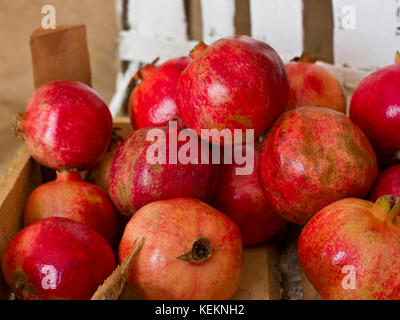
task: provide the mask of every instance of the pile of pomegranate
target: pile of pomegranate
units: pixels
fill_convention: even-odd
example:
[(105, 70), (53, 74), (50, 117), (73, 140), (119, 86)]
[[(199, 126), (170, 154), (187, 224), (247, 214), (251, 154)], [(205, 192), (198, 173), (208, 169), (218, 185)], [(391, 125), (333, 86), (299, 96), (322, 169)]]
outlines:
[[(133, 133), (124, 140), (113, 135), (112, 117), (106, 104), (93, 89), (77, 81), (61, 80), (50, 82), (37, 89), (29, 100), (26, 112), (15, 116), (14, 133), (24, 141), (33, 158), (42, 165), (57, 171), (57, 178), (36, 188), (26, 200), (24, 214), (25, 228), (12, 238), (1, 254), (1, 267), (4, 278), (18, 299), (90, 299), (98, 288), (111, 275), (117, 264), (129, 258), (139, 240), (144, 239), (125, 280), (136, 297), (144, 299), (229, 299), (234, 295), (241, 281), (244, 262), (244, 247), (260, 245), (284, 233), (286, 222), (304, 225), (298, 243), (298, 257), (301, 268), (320, 295), (326, 299), (400, 299), (400, 280), (397, 269), (400, 259), (400, 130), (400, 64), (386, 67), (371, 74), (361, 82), (350, 102), (349, 118), (346, 114), (346, 96), (338, 80), (307, 54), (285, 64), (272, 47), (248, 36), (234, 36), (221, 39), (210, 45), (200, 42), (188, 56), (171, 59), (157, 66), (157, 60), (141, 68), (135, 76), (136, 83), (129, 100)], [(241, 160), (244, 154), (250, 155), (251, 164)]]

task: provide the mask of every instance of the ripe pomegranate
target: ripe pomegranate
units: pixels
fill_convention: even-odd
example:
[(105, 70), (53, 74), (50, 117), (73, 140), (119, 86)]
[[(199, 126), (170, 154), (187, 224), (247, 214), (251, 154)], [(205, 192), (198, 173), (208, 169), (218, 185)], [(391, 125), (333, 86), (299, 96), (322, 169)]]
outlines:
[(313, 217), (303, 229), (298, 242), (298, 254), (300, 266), (314, 287), (324, 299), (362, 299), (366, 300), (375, 299), (392, 299), (396, 300), (400, 299), (400, 279), (398, 272), (400, 265), (400, 242), (399, 221), (397, 217), (400, 212), (400, 201), (393, 196), (384, 196), (375, 203), (361, 199), (349, 198), (338, 201), (326, 207)]
[(11, 240), (3, 251), (1, 263), (3, 274), (8, 284), (19, 299), (34, 300), (65, 299), (90, 299), (98, 287), (114, 270), (116, 263), (112, 250), (106, 240), (90, 228), (73, 220), (57, 217), (50, 217), (39, 221), (23, 229)]
[[(274, 211), (264, 196), (259, 180), (258, 173), (258, 166), (259, 154), (261, 150), (261, 143), (256, 141), (254, 152), (254, 169), (252, 173), (248, 175), (237, 175), (236, 168), (243, 166), (235, 163), (220, 165), (217, 184), (213, 198), (213, 206), (231, 218), (239, 227), (241, 231), (243, 244), (245, 246), (249, 246), (261, 243), (275, 235), (283, 226), (286, 221)], [(242, 148), (242, 146), (236, 146), (236, 148)]]
[(27, 226), (41, 219), (54, 216), (68, 218), (84, 224), (101, 234), (114, 248), (117, 245), (119, 228), (118, 223), (118, 217), (109, 198), (106, 193), (97, 186), (81, 179), (79, 172), (75, 171), (63, 171), (58, 173), (56, 180), (42, 185), (35, 189), (28, 198), (25, 206), (24, 217), (24, 224)]
[(369, 196), (369, 200), (374, 202), (380, 197), (385, 195), (389, 195), (400, 196), (400, 163), (399, 165), (391, 166), (380, 172), (376, 181), (375, 185), (371, 191)]
[[(206, 201), (210, 200), (216, 181), (216, 166), (211, 164), (201, 164), (201, 150), (198, 151), (198, 164), (188, 163), (182, 165), (177, 156), (174, 164), (171, 156), (178, 153), (182, 146), (190, 144), (194, 149), (197, 143), (200, 147), (202, 144), (194, 134), (188, 142), (178, 141), (176, 136), (170, 135), (170, 123), (166, 126), (161, 128), (142, 128), (136, 131), (122, 143), (115, 153), (110, 170), (108, 186), (108, 193), (117, 209), (122, 213), (130, 216), (147, 203), (154, 201), (179, 197), (193, 197)], [(158, 142), (148, 141), (146, 137), (156, 131), (165, 134), (165, 141), (167, 145), (165, 151), (165, 163), (155, 162), (151, 163), (148, 158), (149, 151)], [(176, 133), (177, 137), (183, 128), (182, 121), (171, 121), (175, 124)], [(176, 144), (176, 148), (169, 149), (169, 140)]]
[(112, 116), (107, 106), (96, 92), (86, 85), (77, 81), (69, 80), (58, 80), (47, 83), (36, 90), (29, 100), (26, 113), (18, 114), (15, 118), (14, 132), (18, 136), (22, 132), (28, 149), (31, 154), (40, 164), (57, 170), (65, 168), (91, 169), (101, 157), (109, 144), (112, 132)]
[(119, 260), (122, 261), (132, 251), (134, 240), (145, 238), (144, 244), (128, 275), (127, 282), (139, 297), (147, 299), (228, 299), (234, 294), (238, 287), (243, 267), (243, 252), (240, 232), (237, 226), (226, 216), (217, 210), (198, 200), (189, 198), (179, 198), (150, 203), (138, 211), (130, 220), (124, 232), (119, 248)]
[(163, 126), (167, 124), (169, 120), (178, 115), (178, 110), (175, 99), (176, 93), (176, 87), (181, 73), (190, 62), (192, 60), (188, 57), (181, 57), (168, 60), (158, 67), (154, 66), (157, 60), (152, 63), (145, 66), (139, 70), (136, 76), (142, 80), (134, 89), (131, 94), (129, 103), (130, 115), (132, 124), (135, 129), (152, 126)]
[(393, 164), (400, 161), (400, 63), (385, 67), (371, 74), (361, 81), (359, 85), (355, 91), (350, 104), (350, 118), (363, 130), (370, 140), (377, 154), (379, 164), (383, 166)]
[(284, 113), (275, 123), (268, 133), (261, 152), (259, 168), (261, 180), (266, 197), (276, 211), (289, 221), (299, 224), (303, 224), (325, 206), (342, 198), (351, 197), (362, 197), (366, 196), (377, 176), (377, 166), (375, 154), (367, 138), (357, 126), (344, 114), (330, 109), (317, 107), (302, 107)]
[(117, 149), (123, 141), (122, 137), (115, 135), (111, 140), (107, 152), (103, 156), (96, 166), (91, 170), (91, 177), (96, 185), (100, 187), (107, 192), (107, 190), (109, 175), (110, 170), (112, 161), (115, 153)]
[[(287, 104), (289, 91), (289, 83), (283, 61), (269, 45), (247, 36), (234, 36), (219, 40), (208, 47), (202, 42), (190, 54), (193, 60), (182, 73), (177, 85), (176, 99), (181, 118), (186, 126), (195, 130), (200, 137), (202, 129), (254, 129), (254, 136), (258, 136), (263, 131), (271, 126), (273, 122), (284, 110)], [(228, 139), (224, 139), (223, 144), (229, 144), (233, 142)], [(213, 136), (219, 136), (219, 132), (211, 132)]]
[(287, 106), (287, 110), (293, 109), (298, 107), (307, 106), (317, 106), (329, 108), (345, 113), (346, 113), (346, 98), (343, 89), (338, 81), (328, 70), (321, 66), (314, 63), (318, 60), (310, 57), (308, 53), (303, 53), (301, 57), (293, 59), (292, 61), (286, 64), (286, 69), (289, 77), (290, 87), (289, 101)]

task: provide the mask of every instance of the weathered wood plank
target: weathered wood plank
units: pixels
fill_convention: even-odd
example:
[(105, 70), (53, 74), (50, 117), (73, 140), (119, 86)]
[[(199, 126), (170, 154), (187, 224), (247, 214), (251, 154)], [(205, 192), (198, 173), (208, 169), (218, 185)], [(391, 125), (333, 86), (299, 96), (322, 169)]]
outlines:
[(250, 0), (251, 26), (251, 33), (253, 37), (269, 44), (279, 53), (284, 60), (289, 60), (295, 56), (300, 55), (303, 50), (303, 5), (302, 0)]
[(341, 66), (345, 65), (353, 68), (357, 68), (367, 70), (373, 70), (394, 63), (395, 52), (399, 49), (400, 43), (400, 0), (333, 0), (334, 28), (334, 58), (335, 64)]

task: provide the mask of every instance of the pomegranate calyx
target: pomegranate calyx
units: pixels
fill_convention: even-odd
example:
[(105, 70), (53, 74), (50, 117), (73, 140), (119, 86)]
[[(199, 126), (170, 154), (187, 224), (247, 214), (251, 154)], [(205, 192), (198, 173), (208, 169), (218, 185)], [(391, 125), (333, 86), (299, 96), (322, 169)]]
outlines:
[(151, 62), (152, 63), (147, 64), (141, 68), (137, 71), (134, 77), (135, 80), (139, 80), (139, 79), (143, 81), (144, 80), (147, 78), (157, 69), (156, 64), (160, 58), (158, 57)]
[(19, 139), (23, 141), (24, 141), (24, 137), (20, 134), (23, 133), (22, 124), (24, 113), (17, 113), (15, 114), (14, 114), (12, 123), (11, 124), (11, 128), (14, 135)]
[(209, 47), (202, 41), (201, 41), (190, 51), (189, 56), (193, 59), (195, 59), (201, 55), (203, 51), (207, 49)]
[(66, 167), (59, 170), (57, 170), (57, 180), (60, 181), (65, 181), (78, 180), (82, 180), (82, 179), (79, 172), (76, 168), (70, 168)]
[(400, 51), (397, 51), (395, 57), (395, 64), (400, 64)]
[(212, 253), (212, 246), (211, 241), (207, 238), (203, 237), (199, 237), (193, 244), (191, 249), (186, 253), (176, 258), (187, 262), (188, 262), (197, 264), (202, 263), (209, 259)]
[(312, 57), (309, 52), (305, 51), (300, 55), (302, 56), (298, 57), (294, 57), (291, 61), (292, 62), (299, 62), (310, 63), (314, 63), (318, 61), (326, 61), (326, 59), (322, 57), (316, 56), (318, 57)]
[(396, 197), (393, 195), (384, 195), (386, 196), (382, 196), (375, 202), (374, 206), (373, 211), (374, 216), (380, 220), (390, 223), (396, 222), (395, 221), (397, 217), (400, 213), (400, 197)]
[(123, 130), (119, 127), (113, 127), (113, 129), (111, 139), (107, 149), (107, 152), (111, 152), (117, 148), (123, 141), (123, 137), (117, 132)]

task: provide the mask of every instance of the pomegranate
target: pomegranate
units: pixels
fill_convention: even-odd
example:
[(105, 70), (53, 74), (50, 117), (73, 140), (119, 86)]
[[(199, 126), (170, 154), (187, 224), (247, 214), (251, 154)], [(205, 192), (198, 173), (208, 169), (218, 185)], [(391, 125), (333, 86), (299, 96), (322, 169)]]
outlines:
[[(263, 131), (271, 126), (273, 122), (284, 110), (287, 104), (289, 91), (289, 83), (283, 61), (269, 45), (247, 36), (235, 36), (221, 39), (208, 47), (204, 43), (200, 43), (190, 54), (193, 60), (182, 73), (177, 85), (176, 99), (181, 118), (186, 126), (195, 130), (200, 137), (201, 129), (215, 129), (219, 130), (228, 129), (254, 129), (254, 136), (258, 136)], [(229, 144), (233, 142), (228, 139), (224, 139), (223, 144)], [(211, 136), (213, 137), (220, 134), (214, 131)]]
[(109, 198), (106, 193), (97, 186), (81, 179), (79, 172), (75, 171), (64, 171), (58, 172), (56, 180), (42, 185), (35, 189), (28, 198), (25, 206), (24, 215), (24, 219), (25, 227), (41, 219), (54, 216), (68, 218), (84, 224), (101, 234), (114, 248), (117, 245), (119, 228), (118, 223), (118, 217)]
[(286, 64), (286, 69), (289, 77), (290, 87), (289, 101), (287, 107), (288, 110), (304, 106), (317, 106), (329, 108), (345, 113), (346, 113), (346, 98), (343, 89), (338, 81), (328, 70), (321, 66), (314, 63), (318, 60), (310, 57), (309, 53), (303, 53), (301, 57), (297, 58)]
[[(108, 193), (117, 209), (122, 213), (130, 216), (147, 203), (154, 201), (179, 197), (193, 197), (206, 201), (210, 200), (216, 181), (216, 166), (211, 164), (201, 164), (201, 143), (195, 135), (188, 142), (182, 141), (177, 141), (177, 136), (183, 128), (182, 122), (173, 120), (171, 125), (175, 125), (171, 130), (176, 130), (175, 134), (170, 135), (170, 125), (160, 128), (142, 128), (136, 131), (122, 143), (115, 153), (111, 166), (108, 185)], [(153, 129), (164, 134), (166, 145), (170, 140), (177, 145), (172, 151), (167, 145), (166, 151), (165, 164), (160, 161), (151, 163), (148, 158), (148, 153), (156, 142), (147, 140), (147, 136), (151, 134)], [(199, 164), (190, 163), (182, 164), (177, 157), (173, 162), (172, 155), (177, 154), (182, 146), (188, 144), (193, 148), (199, 146), (198, 159)]]
[(86, 169), (92, 168), (104, 153), (110, 141), (112, 132), (112, 116), (107, 106), (96, 92), (86, 85), (77, 81), (69, 80), (58, 80), (47, 83), (36, 90), (29, 100), (26, 113), (18, 114), (15, 118), (14, 132), (18, 136), (23, 132), (26, 146), (33, 157), (42, 165), (55, 169), (71, 168)]
[(370, 140), (377, 154), (379, 164), (383, 166), (393, 164), (400, 161), (400, 67), (400, 63), (380, 69), (362, 80), (353, 95), (350, 106), (350, 118), (363, 130)]
[(145, 238), (144, 244), (128, 275), (127, 283), (139, 297), (146, 299), (228, 299), (234, 294), (238, 287), (243, 267), (243, 252), (240, 232), (237, 226), (226, 216), (217, 210), (198, 200), (189, 198), (178, 198), (150, 203), (138, 211), (130, 220), (124, 232), (119, 248), (119, 260), (122, 261), (132, 251), (134, 240)]
[(115, 153), (117, 149), (124, 139), (116, 134), (111, 140), (107, 152), (103, 156), (96, 166), (91, 170), (91, 177), (96, 185), (100, 187), (107, 192), (108, 180), (112, 161)]
[(11, 240), (3, 251), (1, 263), (3, 274), (8, 284), (19, 299), (34, 300), (65, 299), (90, 299), (98, 287), (112, 272), (117, 265), (111, 248), (104, 238), (90, 228), (73, 220), (57, 217), (51, 217), (38, 221), (22, 230)]
[(377, 176), (377, 166), (375, 154), (367, 138), (357, 126), (344, 114), (330, 109), (318, 107), (302, 107), (284, 113), (275, 123), (268, 133), (263, 145), (259, 165), (260, 177), (266, 197), (276, 211), (289, 221), (299, 224), (303, 224), (325, 206), (342, 198), (351, 197), (362, 197), (366, 196)]
[[(241, 231), (243, 244), (245, 246), (249, 246), (261, 243), (273, 236), (283, 227), (285, 220), (274, 211), (264, 196), (258, 177), (258, 163), (259, 153), (261, 149), (261, 143), (256, 141), (254, 152), (254, 169), (252, 173), (248, 175), (237, 175), (235, 169), (242, 166), (235, 163), (221, 165), (219, 169), (219, 176), (213, 199), (213, 206), (231, 218), (239, 227)], [(235, 146), (239, 149), (243, 146)]]
[(380, 197), (386, 195), (391, 195), (400, 196), (400, 163), (399, 165), (391, 166), (380, 172), (376, 181), (375, 185), (371, 191), (369, 196), (369, 200), (374, 202)]
[(175, 99), (176, 87), (181, 73), (190, 62), (192, 60), (188, 57), (181, 57), (168, 60), (158, 67), (154, 66), (157, 60), (152, 63), (145, 66), (138, 71), (137, 77), (142, 80), (134, 89), (131, 94), (129, 103), (130, 115), (132, 124), (135, 129), (152, 126), (162, 126), (167, 124), (169, 120), (178, 115), (178, 110)]
[(375, 299), (383, 300), (388, 299), (400, 300), (400, 279), (398, 272), (400, 265), (400, 242), (399, 221), (397, 217), (400, 212), (400, 201), (393, 196), (384, 196), (375, 203), (369, 201), (353, 198), (343, 199), (327, 206), (314, 216), (303, 229), (298, 242), (298, 254), (300, 266), (314, 287), (324, 299), (362, 299), (366, 300)]

